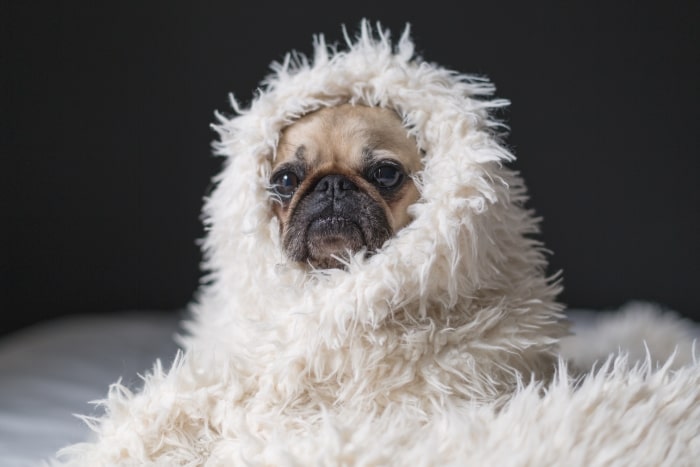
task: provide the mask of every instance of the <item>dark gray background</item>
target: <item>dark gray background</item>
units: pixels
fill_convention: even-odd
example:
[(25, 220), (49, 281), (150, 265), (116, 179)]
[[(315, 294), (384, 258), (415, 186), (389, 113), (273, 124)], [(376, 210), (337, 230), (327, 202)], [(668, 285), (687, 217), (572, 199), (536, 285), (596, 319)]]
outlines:
[(325, 33), (330, 41), (341, 40), (341, 23), (354, 30), (362, 17), (380, 21), (398, 36), (408, 20), (420, 52), (427, 59), (456, 70), (489, 76), (497, 85), (497, 96), (512, 100), (512, 107), (501, 115), (513, 129), (507, 141), (531, 190), (531, 206), (544, 218), (542, 238), (551, 251), (551, 273), (563, 268), (565, 291), (561, 299), (571, 307), (612, 308), (634, 299), (651, 300), (700, 321), (698, 191), (698, 2), (526, 2), (512, 1), (437, 3), (321, 2), (127, 2), (4, 2), (2, 6), (2, 92), (0, 138), (2, 157), (2, 332), (63, 314), (141, 309), (172, 309), (185, 306), (198, 285), (200, 256), (195, 240), (203, 235), (198, 213), (206, 190), (221, 161), (211, 156), (210, 143), (216, 135), (209, 128), (215, 110), (229, 112), (228, 92), (247, 102), (271, 63), (292, 49), (310, 53), (312, 33)]

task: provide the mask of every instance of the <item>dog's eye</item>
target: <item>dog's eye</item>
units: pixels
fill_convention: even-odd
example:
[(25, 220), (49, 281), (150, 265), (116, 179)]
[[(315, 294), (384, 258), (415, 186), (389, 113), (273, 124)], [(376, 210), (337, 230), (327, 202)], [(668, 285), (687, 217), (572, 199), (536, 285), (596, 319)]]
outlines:
[(272, 183), (274, 191), (281, 196), (286, 198), (291, 197), (294, 192), (299, 184), (299, 179), (296, 174), (290, 171), (285, 171), (276, 175), (273, 179), (273, 183)]
[(375, 184), (381, 188), (396, 188), (403, 180), (403, 173), (399, 168), (393, 165), (386, 164), (378, 167), (372, 172), (371, 176)]

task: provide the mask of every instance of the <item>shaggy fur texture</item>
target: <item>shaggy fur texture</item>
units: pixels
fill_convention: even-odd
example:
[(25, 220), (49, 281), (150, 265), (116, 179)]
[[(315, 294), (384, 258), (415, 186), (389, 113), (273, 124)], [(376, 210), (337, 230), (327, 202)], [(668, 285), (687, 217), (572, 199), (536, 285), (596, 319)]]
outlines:
[[(530, 236), (537, 233), (537, 221), (524, 206), (525, 190), (519, 176), (504, 165), (513, 158), (494, 135), (499, 126), (488, 113), (508, 103), (488, 98), (494, 88), (484, 79), (455, 73), (414, 56), (413, 45), (406, 32), (394, 47), (383, 30), (376, 37), (365, 22), (356, 40), (348, 39), (347, 50), (338, 51), (317, 38), (313, 60), (294, 53), (278, 65), (248, 109), (241, 109), (232, 98), (237, 117), (219, 116), (217, 152), (228, 159), (204, 210), (208, 232), (204, 247), (208, 277), (194, 307), (188, 335), (182, 338), (185, 351), (168, 372), (157, 366), (137, 395), (116, 384), (110, 390), (104, 418), (92, 421), (98, 439), (63, 450), (62, 459), (69, 465), (554, 465), (689, 465), (700, 453), (699, 367), (694, 362), (681, 368), (655, 367), (650, 358), (633, 367), (620, 355), (580, 380), (574, 380), (560, 360), (554, 381), (549, 380), (557, 365), (558, 343), (567, 331), (555, 299), (560, 287), (544, 274), (546, 263), (540, 244)], [(314, 271), (285, 259), (279, 243), (279, 227), (266, 190), (280, 130), (310, 111), (347, 102), (395, 109), (425, 155), (424, 168), (415, 179), (422, 198), (410, 208), (413, 222), (366, 260), (360, 252), (343, 270)]]

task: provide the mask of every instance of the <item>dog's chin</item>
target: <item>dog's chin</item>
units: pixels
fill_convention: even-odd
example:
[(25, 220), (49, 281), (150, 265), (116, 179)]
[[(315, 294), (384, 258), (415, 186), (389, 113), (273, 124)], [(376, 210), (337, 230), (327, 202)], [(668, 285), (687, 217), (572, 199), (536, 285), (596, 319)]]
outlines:
[(306, 243), (308, 255), (307, 261), (315, 268), (324, 269), (341, 268), (345, 266), (343, 260), (349, 259), (349, 256), (367, 247), (364, 231), (357, 223), (347, 218), (339, 216), (334, 216), (317, 219), (311, 222), (306, 233)]

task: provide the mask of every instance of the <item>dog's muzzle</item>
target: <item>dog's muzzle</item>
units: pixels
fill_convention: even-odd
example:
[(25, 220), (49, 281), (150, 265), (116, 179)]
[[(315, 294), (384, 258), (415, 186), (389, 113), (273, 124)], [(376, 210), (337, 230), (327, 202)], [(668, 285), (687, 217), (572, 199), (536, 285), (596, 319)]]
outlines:
[(320, 267), (340, 267), (338, 261), (332, 256), (347, 256), (347, 252), (354, 253), (364, 249), (371, 251), (380, 247), (392, 234), (384, 210), (375, 200), (348, 177), (338, 174), (329, 174), (319, 179), (317, 183), (304, 194), (290, 219), (290, 223), (285, 242), (285, 247), (292, 258), (298, 261), (310, 260), (314, 264)]

